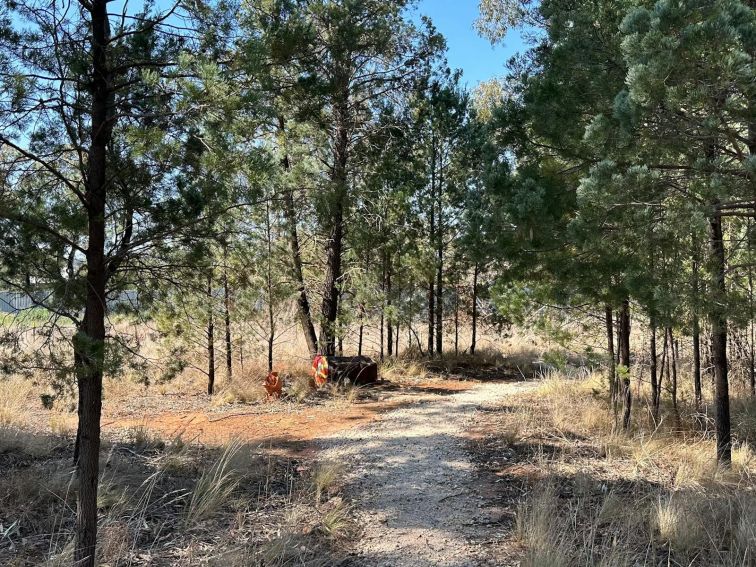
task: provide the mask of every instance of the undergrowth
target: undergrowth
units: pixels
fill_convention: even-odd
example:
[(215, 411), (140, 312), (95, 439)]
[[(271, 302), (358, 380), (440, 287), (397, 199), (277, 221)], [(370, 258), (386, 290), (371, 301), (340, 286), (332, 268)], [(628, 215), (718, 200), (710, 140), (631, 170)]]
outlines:
[(494, 449), (509, 456), (506, 466), (488, 465), (513, 487), (527, 486), (517, 508), (515, 535), (525, 547), (521, 558), (523, 566), (538, 567), (590, 565), (613, 566), (698, 565), (727, 566), (756, 564), (756, 459), (751, 443), (756, 400), (744, 397), (733, 400), (733, 419), (736, 442), (731, 469), (717, 467), (711, 420), (707, 419), (707, 406), (699, 410), (683, 395), (676, 414), (665, 400), (661, 425), (652, 422), (645, 399), (638, 394), (629, 433), (618, 429), (603, 379), (595, 374), (584, 380), (572, 380), (554, 372), (538, 389), (508, 400), (488, 425), (497, 432), (484, 440), (489, 456)]

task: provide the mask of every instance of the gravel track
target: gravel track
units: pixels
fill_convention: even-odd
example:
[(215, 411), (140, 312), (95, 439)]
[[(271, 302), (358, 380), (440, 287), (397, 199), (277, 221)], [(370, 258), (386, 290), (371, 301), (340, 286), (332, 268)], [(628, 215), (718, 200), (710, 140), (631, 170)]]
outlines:
[(487, 524), (485, 498), (465, 448), (465, 432), (480, 408), (495, 403), (513, 392), (527, 388), (526, 384), (493, 382), (453, 395), (439, 396), (387, 413), (378, 421), (339, 433), (323, 440), (321, 459), (342, 462), (347, 466), (347, 491), (353, 502), (362, 530), (350, 565), (365, 567), (476, 567), (497, 564), (486, 558), (485, 540), (492, 537), (492, 528)]

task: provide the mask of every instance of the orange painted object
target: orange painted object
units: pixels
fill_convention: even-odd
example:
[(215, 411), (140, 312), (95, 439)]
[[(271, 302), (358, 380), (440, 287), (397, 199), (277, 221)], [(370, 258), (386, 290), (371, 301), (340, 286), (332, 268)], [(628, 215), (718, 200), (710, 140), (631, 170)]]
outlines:
[(278, 372), (270, 372), (265, 381), (264, 386), (269, 398), (280, 398), (282, 392), (283, 380), (279, 376)]
[(313, 372), (313, 377), (318, 387), (319, 386), (323, 386), (328, 382), (329, 372), (328, 360), (326, 356), (318, 355), (313, 360), (312, 370)]

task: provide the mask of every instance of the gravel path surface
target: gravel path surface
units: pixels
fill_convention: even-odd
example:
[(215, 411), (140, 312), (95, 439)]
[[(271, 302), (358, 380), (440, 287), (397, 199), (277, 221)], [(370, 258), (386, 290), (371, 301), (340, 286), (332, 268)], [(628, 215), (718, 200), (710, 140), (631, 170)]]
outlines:
[(496, 563), (486, 559), (485, 541), (495, 536), (480, 482), (476, 482), (473, 465), (466, 454), (464, 432), (479, 409), (528, 386), (514, 383), (487, 383), (457, 394), (437, 397), (385, 414), (379, 421), (340, 433), (323, 441), (322, 459), (343, 462), (347, 467), (348, 492), (353, 500), (363, 531), (351, 565), (362, 567), (477, 567)]

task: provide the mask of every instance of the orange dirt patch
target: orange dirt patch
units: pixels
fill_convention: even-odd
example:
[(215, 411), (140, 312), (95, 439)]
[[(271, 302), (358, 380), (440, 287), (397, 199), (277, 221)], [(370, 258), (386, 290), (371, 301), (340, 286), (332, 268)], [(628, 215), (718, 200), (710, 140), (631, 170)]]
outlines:
[(221, 412), (206, 412), (201, 410), (173, 411), (149, 411), (138, 417), (128, 416), (113, 416), (103, 420), (103, 432), (116, 433), (135, 428), (143, 428), (165, 439), (170, 439), (179, 436), (185, 441), (207, 444), (222, 444), (232, 439), (274, 447), (321, 438), (338, 431), (351, 428), (377, 419), (383, 413), (426, 399), (432, 395), (450, 394), (473, 387), (475, 383), (453, 381), (430, 380), (417, 384), (405, 385), (392, 392), (385, 390), (386, 399), (353, 403), (333, 402), (317, 406), (297, 405), (278, 408), (270, 406), (272, 412), (258, 406), (240, 407)]

